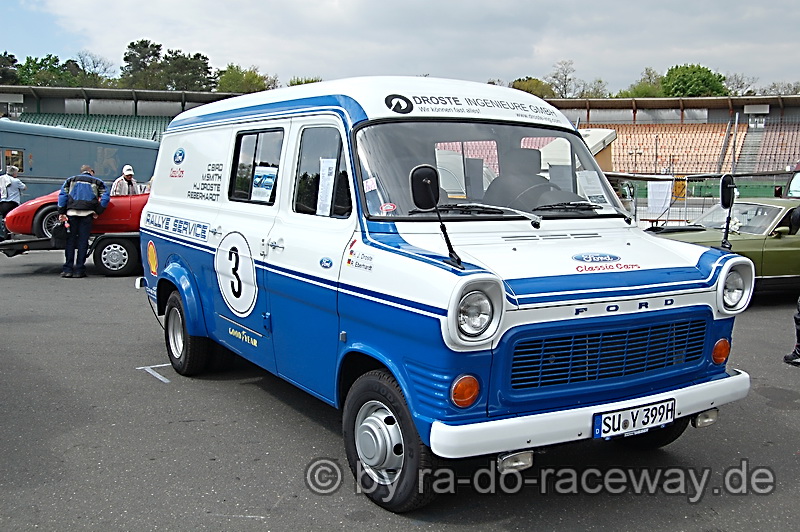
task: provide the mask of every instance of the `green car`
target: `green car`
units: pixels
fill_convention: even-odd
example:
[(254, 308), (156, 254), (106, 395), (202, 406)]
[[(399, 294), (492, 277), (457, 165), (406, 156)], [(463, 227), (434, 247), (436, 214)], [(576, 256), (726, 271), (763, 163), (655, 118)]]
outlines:
[[(755, 265), (757, 285), (760, 289), (790, 286), (800, 287), (800, 236), (798, 232), (800, 225), (800, 201), (796, 198), (749, 198), (733, 204), (728, 241), (733, 251), (751, 259)], [(646, 230), (662, 237), (712, 247), (720, 247), (723, 240), (724, 230), (728, 212), (717, 204), (687, 226), (657, 227)]]

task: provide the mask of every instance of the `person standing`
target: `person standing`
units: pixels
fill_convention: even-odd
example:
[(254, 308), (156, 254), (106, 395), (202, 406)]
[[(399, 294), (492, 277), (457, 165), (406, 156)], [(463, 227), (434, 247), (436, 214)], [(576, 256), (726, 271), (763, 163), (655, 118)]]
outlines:
[(27, 188), (25, 184), (17, 178), (19, 169), (16, 166), (8, 165), (5, 174), (0, 175), (0, 241), (8, 237), (4, 221), (7, 214), (21, 203), (21, 192)]
[(122, 171), (122, 175), (115, 180), (111, 188), (111, 196), (128, 195), (134, 195), (139, 193), (138, 185), (134, 177), (134, 171), (131, 165), (125, 165)]
[(797, 366), (800, 366), (800, 297), (798, 297), (797, 306), (797, 311), (794, 315), (794, 321), (796, 336), (796, 343), (793, 351), (784, 356), (784, 361), (789, 364)]
[(109, 200), (109, 190), (101, 179), (94, 177), (94, 171), (91, 166), (83, 165), (80, 174), (67, 179), (61, 187), (58, 198), (59, 220), (67, 222), (69, 228), (65, 251), (65, 262), (62, 268), (61, 278), (81, 278), (86, 276), (85, 269), (85, 263), (88, 251), (88, 242), (93, 220), (107, 207)]

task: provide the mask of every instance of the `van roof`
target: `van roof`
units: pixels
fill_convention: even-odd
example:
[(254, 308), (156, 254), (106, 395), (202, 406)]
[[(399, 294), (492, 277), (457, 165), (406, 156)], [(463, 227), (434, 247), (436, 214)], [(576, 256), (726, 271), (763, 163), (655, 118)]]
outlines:
[(200, 106), (181, 113), (170, 124), (166, 133), (207, 125), (291, 115), (311, 110), (332, 111), (341, 115), (346, 123), (351, 127), (363, 121), (384, 118), (465, 118), (515, 121), (538, 125), (547, 125), (576, 130), (570, 121), (557, 109), (539, 98), (523, 91), (494, 85), (465, 81), (423, 77), (387, 77), (350, 78), (306, 84), (244, 95)]

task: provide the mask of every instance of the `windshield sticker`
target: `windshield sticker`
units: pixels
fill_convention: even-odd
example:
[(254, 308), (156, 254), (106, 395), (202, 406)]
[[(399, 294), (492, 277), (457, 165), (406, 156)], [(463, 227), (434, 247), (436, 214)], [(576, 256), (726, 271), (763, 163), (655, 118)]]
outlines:
[(396, 204), (392, 203), (385, 203), (380, 206), (380, 211), (386, 213), (395, 211), (397, 208)]
[(596, 171), (588, 170), (576, 171), (579, 189), (583, 191), (583, 196), (593, 203), (602, 204), (609, 204), (600, 184), (598, 173)]
[(563, 120), (555, 109), (545, 105), (538, 105), (534, 103), (524, 103), (519, 101), (447, 95), (429, 95), (408, 97), (396, 94), (385, 97), (386, 106), (395, 113), (406, 114), (416, 111), (423, 114), (438, 113), (458, 113), (479, 115), (489, 112), (507, 111), (513, 113), (515, 117), (557, 124), (563, 124)]
[(377, 182), (376, 178), (369, 178), (363, 181), (364, 189), (365, 193), (377, 190)]

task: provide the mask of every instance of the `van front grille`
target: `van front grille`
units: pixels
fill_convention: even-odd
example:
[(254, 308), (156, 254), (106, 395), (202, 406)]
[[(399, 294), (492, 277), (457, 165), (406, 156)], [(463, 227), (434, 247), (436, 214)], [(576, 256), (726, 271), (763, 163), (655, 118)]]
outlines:
[(510, 388), (520, 390), (601, 380), (640, 374), (697, 363), (703, 356), (707, 325), (705, 320), (695, 319), (640, 327), (629, 329), (609, 330), (552, 337), (540, 337), (533, 339), (522, 339), (514, 345)]

